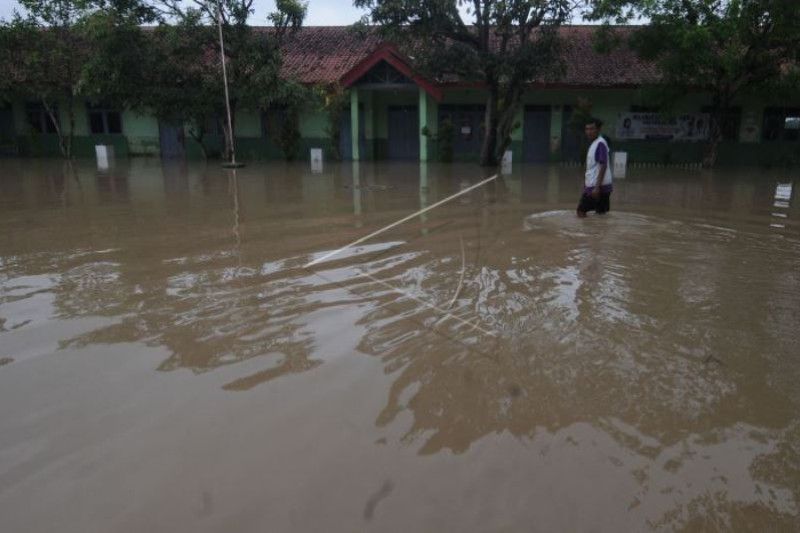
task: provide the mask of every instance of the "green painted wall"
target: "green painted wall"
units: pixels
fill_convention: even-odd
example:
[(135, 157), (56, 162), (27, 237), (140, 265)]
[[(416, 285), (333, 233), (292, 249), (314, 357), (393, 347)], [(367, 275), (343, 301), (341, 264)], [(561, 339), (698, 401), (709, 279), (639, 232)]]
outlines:
[(123, 130), (126, 135), (142, 137), (153, 137), (158, 138), (159, 131), (158, 128), (158, 121), (154, 116), (134, 111), (123, 111), (122, 116)]
[(305, 112), (300, 115), (300, 129), (301, 135), (305, 138), (319, 138), (328, 136), (328, 126), (329, 120), (325, 111), (321, 110), (317, 110), (313, 111)]
[(384, 139), (388, 139), (387, 111), (389, 106), (401, 105), (418, 106), (418, 94), (416, 90), (412, 91), (401, 91), (373, 91), (373, 100), (375, 119), (375, 138)]
[(451, 89), (444, 92), (442, 101), (440, 102), (442, 105), (473, 104), (486, 104), (486, 95), (485, 91), (478, 89)]
[(363, 91), (360, 95), (360, 99), (364, 106), (365, 120), (365, 137), (368, 141), (375, 138), (375, 117), (374, 119), (375, 112), (375, 100), (373, 91)]
[[(630, 162), (677, 163), (695, 163), (700, 161), (704, 143), (649, 141), (618, 141), (613, 138), (616, 122), (620, 114), (629, 111), (632, 105), (649, 105), (647, 91), (632, 89), (535, 89), (526, 94), (516, 120), (520, 125), (511, 135), (515, 162), (522, 158), (524, 105), (551, 105), (550, 145), (553, 160), (561, 160), (561, 135), (564, 106), (575, 106), (581, 98), (591, 101), (594, 115), (606, 122), (605, 132), (614, 150), (628, 151)], [(94, 146), (101, 143), (113, 145), (118, 156), (137, 155), (159, 155), (159, 136), (158, 121), (146, 113), (125, 110), (122, 115), (123, 135), (90, 135), (86, 107), (79, 103), (75, 108), (75, 135), (73, 151), (77, 157), (94, 157)], [(756, 99), (741, 101), (742, 117), (739, 142), (725, 142), (720, 146), (719, 163), (775, 165), (800, 164), (800, 142), (761, 142), (761, 127), (765, 103)], [(390, 91), (360, 90), (359, 100), (365, 111), (365, 134), (367, 141), (363, 159), (381, 158), (386, 153), (388, 133), (387, 110), (390, 105), (418, 106), (421, 102), (419, 91)], [(242, 159), (279, 159), (285, 157), (273, 141), (262, 136), (260, 113), (241, 110), (236, 115), (237, 150)], [(30, 130), (25, 113), (25, 101), (15, 101), (11, 104), (15, 123), (17, 153), (26, 156), (60, 156), (57, 137), (51, 134), (39, 134)], [(296, 157), (305, 160), (311, 147), (330, 148), (327, 115), (322, 109), (301, 113), (300, 128), (303, 141)], [(424, 95), (429, 129), (434, 135), (438, 129), (438, 107), (443, 104), (485, 104), (485, 92), (478, 89), (454, 89), (446, 91), (441, 102), (437, 102), (428, 95)], [(697, 112), (709, 101), (702, 93), (690, 96), (675, 112)], [(208, 136), (207, 143), (211, 157), (218, 156), (222, 148), (221, 136)], [(201, 157), (201, 152), (196, 143), (187, 134), (186, 143), (188, 158)], [(426, 144), (430, 160), (436, 160), (436, 142), (428, 137)], [(60, 105), (60, 122), (66, 126), (66, 105)]]
[[(592, 114), (604, 121), (605, 136), (610, 140), (613, 150), (629, 152), (629, 161), (668, 164), (696, 163), (701, 160), (704, 146), (702, 142), (636, 141), (618, 141), (613, 138), (619, 114), (630, 111), (633, 105), (644, 106), (653, 105), (646, 90), (630, 89), (572, 89), (564, 90), (542, 89), (528, 92), (523, 99), (523, 105), (551, 105), (551, 148), (554, 160), (561, 159), (560, 148), (564, 106), (576, 106), (580, 99), (587, 99), (592, 105)], [(726, 142), (720, 147), (719, 160), (721, 164), (738, 164), (757, 161), (761, 164), (788, 164), (795, 160), (800, 161), (800, 144), (760, 142), (762, 116), (765, 105), (759, 102), (741, 101), (742, 121), (740, 129), (740, 142)], [(694, 94), (687, 96), (674, 112), (699, 112), (710, 100), (707, 95)], [(523, 136), (521, 129), (512, 134), (513, 141), (522, 141)], [(743, 145), (749, 146), (748, 150), (741, 150)]]
[(248, 110), (237, 110), (235, 114), (235, 126), (234, 128), (236, 137), (253, 138), (258, 138), (262, 137), (261, 120), (261, 113)]
[[(75, 123), (75, 136), (88, 136), (90, 133), (88, 121), (88, 115), (86, 111), (86, 106), (79, 103), (76, 103), (74, 107)], [(66, 105), (61, 110), (61, 118), (62, 124), (66, 126), (67, 120)], [(123, 124), (123, 133), (124, 131), (124, 122)]]
[[(74, 107), (74, 134), (72, 151), (75, 157), (94, 157), (96, 144), (106, 144), (114, 146), (116, 156), (143, 155), (159, 155), (158, 139), (158, 122), (153, 116), (126, 110), (122, 114), (122, 134), (110, 135), (90, 135), (87, 109), (84, 103), (76, 103)], [(25, 101), (18, 101), (13, 103), (19, 155), (41, 157), (61, 157), (57, 135), (53, 134), (41, 134), (32, 129), (27, 122)], [(70, 127), (66, 104), (62, 102), (59, 106), (59, 121), (63, 129)]]
[(158, 122), (156, 118), (150, 115), (134, 111), (124, 111), (122, 114), (122, 125), (124, 134), (128, 140), (129, 150), (131, 155), (151, 155), (156, 156), (160, 154), (159, 135)]

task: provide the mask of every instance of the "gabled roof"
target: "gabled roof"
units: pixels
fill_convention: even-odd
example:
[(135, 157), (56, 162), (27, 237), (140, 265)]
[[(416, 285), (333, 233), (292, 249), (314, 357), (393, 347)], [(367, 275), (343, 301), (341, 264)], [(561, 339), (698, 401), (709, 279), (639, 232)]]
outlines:
[[(413, 70), (411, 62), (392, 46), (383, 42), (374, 29), (358, 32), (346, 26), (312, 27), (302, 28), (287, 37), (284, 44), (283, 75), (308, 84), (328, 84), (352, 82), (351, 78), (362, 67), (386, 58), (379, 57), (382, 53), (397, 63)], [(655, 65), (638, 58), (635, 53), (624, 46), (619, 47), (609, 54), (598, 53), (593, 46), (593, 36), (597, 26), (562, 26), (559, 30), (563, 44), (562, 50), (565, 69), (564, 74), (555, 79), (530, 80), (533, 84), (550, 86), (597, 87), (628, 87), (658, 82), (659, 78)], [(637, 27), (628, 26), (615, 29), (624, 37)], [(440, 90), (436, 84), (417, 76), (421, 87), (423, 81), (431, 86), (424, 89)], [(394, 67), (407, 75), (403, 70), (393, 63)]]
[(338, 82), (344, 87), (348, 87), (354, 84), (368, 72), (383, 60), (407, 77), (433, 97), (435, 100), (440, 101), (442, 97), (442, 93), (441, 88), (415, 72), (408, 59), (391, 43), (383, 43), (375, 50), (363, 59), (342, 77)]

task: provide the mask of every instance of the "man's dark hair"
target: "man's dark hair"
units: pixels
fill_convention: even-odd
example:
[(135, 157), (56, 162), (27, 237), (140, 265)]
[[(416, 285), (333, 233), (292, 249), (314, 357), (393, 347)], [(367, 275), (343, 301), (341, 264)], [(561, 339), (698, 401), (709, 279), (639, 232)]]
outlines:
[(603, 128), (602, 127), (603, 123), (600, 119), (593, 117), (591, 117), (586, 121), (585, 126), (587, 126), (591, 124), (593, 124), (599, 129)]

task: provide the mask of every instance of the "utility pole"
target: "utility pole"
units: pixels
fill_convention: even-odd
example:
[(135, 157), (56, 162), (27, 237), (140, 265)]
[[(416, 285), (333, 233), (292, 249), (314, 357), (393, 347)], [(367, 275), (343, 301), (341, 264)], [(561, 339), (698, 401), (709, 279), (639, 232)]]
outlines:
[(230, 107), (228, 85), (226, 67), (226, 62), (222, 26), (222, 5), (220, 1), (218, 4), (217, 20), (218, 26), (220, 49), (223, 77), (225, 102), (227, 117), (229, 142), (231, 151), (231, 160), (223, 165), (224, 167), (235, 168), (243, 166), (241, 163), (237, 163), (235, 155), (234, 135), (232, 127), (232, 119)]

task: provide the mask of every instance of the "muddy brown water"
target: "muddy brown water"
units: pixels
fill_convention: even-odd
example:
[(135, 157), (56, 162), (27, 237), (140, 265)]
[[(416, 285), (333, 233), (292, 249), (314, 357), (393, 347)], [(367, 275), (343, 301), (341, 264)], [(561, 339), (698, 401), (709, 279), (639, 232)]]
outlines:
[(612, 196), (611, 214), (575, 219), (580, 168), (527, 166), (309, 269), (306, 263), (485, 178), (480, 167), (406, 164), (328, 165), (317, 175), (304, 164), (258, 164), (233, 173), (210, 166), (133, 159), (100, 172), (87, 161), (66, 169), (59, 161), (2, 160), (0, 168), (0, 526), (3, 532), (280, 531), (486, 531), (799, 530), (800, 517), (800, 173), (786, 170), (631, 169)]

